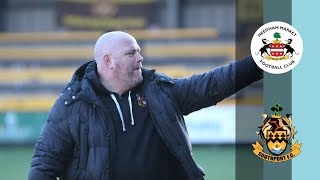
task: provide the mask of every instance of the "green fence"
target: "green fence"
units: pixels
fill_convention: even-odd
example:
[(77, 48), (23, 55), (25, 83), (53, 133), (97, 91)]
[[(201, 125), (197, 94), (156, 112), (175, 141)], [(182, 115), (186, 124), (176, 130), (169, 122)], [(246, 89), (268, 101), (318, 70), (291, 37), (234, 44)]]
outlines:
[(21, 113), (11, 112), (7, 112), (5, 113), (0, 113), (0, 144), (24, 144), (28, 143), (33, 144), (38, 138), (40, 134), (42, 128), (47, 117), (47, 113)]

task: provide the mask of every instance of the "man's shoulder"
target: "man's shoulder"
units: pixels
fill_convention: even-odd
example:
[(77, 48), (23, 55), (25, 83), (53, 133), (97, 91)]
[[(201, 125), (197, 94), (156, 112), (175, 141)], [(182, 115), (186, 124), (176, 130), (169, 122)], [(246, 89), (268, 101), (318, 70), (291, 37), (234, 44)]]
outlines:
[(146, 82), (151, 80), (151, 81), (156, 79), (157, 80), (161, 81), (162, 82), (167, 82), (173, 84), (174, 84), (173, 78), (172, 78), (169, 76), (161, 72), (159, 72), (153, 69), (149, 70), (151, 69), (144, 69), (143, 67), (142, 72), (144, 79)]
[(155, 73), (156, 77), (158, 77), (160, 81), (172, 83), (173, 84), (174, 83), (173, 78), (161, 72), (157, 72)]
[(56, 116), (57, 115), (65, 115), (69, 114), (67, 113), (74, 110), (71, 109), (76, 109), (80, 107), (79, 103), (86, 103), (83, 101), (79, 101), (80, 94), (79, 93), (79, 92), (73, 90), (72, 87), (72, 86), (67, 85), (60, 93), (50, 111), (49, 115), (51, 114)]

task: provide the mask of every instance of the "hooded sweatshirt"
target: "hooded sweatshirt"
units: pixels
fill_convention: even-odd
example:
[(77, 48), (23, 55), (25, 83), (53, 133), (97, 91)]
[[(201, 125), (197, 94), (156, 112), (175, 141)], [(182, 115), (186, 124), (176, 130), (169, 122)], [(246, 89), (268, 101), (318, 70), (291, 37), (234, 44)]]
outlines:
[(113, 166), (112, 179), (119, 180), (128, 180), (137, 179), (141, 180), (146, 179), (153, 179), (157, 180), (170, 179), (171, 164), (175, 164), (175, 159), (171, 154), (158, 133), (152, 120), (148, 105), (143, 98), (143, 82), (136, 87), (124, 93), (120, 96), (116, 93), (108, 91), (101, 83), (99, 80), (96, 68), (94, 68), (94, 72), (88, 77), (101, 97), (102, 101), (107, 108), (112, 122), (114, 126), (115, 138), (115, 157)]

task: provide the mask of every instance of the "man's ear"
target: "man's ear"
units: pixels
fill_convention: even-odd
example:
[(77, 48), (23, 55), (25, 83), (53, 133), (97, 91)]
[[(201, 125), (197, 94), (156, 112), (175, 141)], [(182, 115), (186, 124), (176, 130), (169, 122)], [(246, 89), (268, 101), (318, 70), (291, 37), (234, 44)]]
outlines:
[(103, 61), (107, 67), (107, 68), (112, 69), (113, 69), (113, 64), (109, 56), (108, 55), (104, 55), (103, 60)]

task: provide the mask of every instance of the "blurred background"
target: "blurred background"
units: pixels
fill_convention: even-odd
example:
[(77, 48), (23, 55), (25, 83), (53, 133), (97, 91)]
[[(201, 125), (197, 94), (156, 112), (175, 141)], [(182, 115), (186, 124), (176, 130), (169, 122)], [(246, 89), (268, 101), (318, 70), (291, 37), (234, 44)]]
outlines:
[[(198, 74), (228, 63), (236, 59), (250, 54), (249, 50), (251, 38), (262, 16), (262, 2), (246, 0), (236, 4), (234, 0), (1, 0), (0, 5), (0, 169), (1, 179), (19, 180), (27, 178), (34, 147), (47, 116), (48, 112), (63, 88), (69, 81), (75, 69), (84, 63), (93, 59), (93, 47), (98, 37), (104, 33), (113, 30), (121, 30), (126, 31), (134, 36), (142, 49), (145, 68), (151, 68), (176, 78)], [(186, 121), (189, 131), (190, 138), (194, 146), (193, 151), (196, 161), (205, 169), (207, 179), (235, 179), (235, 141), (245, 145), (244, 151), (251, 151), (250, 146), (257, 138), (255, 132), (260, 122), (252, 123), (250, 119), (245, 118), (240, 121), (246, 125), (246, 131), (236, 138), (236, 109), (240, 107), (242, 114), (252, 114), (259, 119), (262, 106), (262, 82), (260, 81), (246, 88), (215, 106), (204, 109), (186, 116)], [(240, 42), (236, 41), (237, 34), (241, 36)]]

